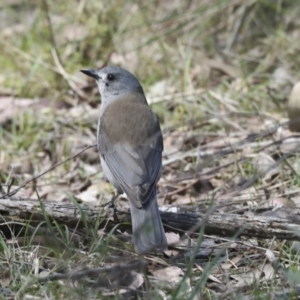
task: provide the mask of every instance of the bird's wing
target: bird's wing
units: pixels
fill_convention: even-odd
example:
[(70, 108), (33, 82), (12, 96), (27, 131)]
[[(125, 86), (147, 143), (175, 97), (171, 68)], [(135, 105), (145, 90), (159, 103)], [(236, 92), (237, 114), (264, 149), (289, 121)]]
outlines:
[(143, 94), (139, 93), (131, 93), (121, 97), (107, 105), (100, 118), (98, 129), (98, 147), (101, 155), (118, 185), (127, 195), (132, 202), (137, 207), (147, 206), (150, 194), (156, 188), (156, 184), (160, 177), (162, 164), (163, 140), (158, 120), (155, 115), (149, 108)]
[(151, 192), (156, 188), (156, 184), (160, 177), (162, 165), (162, 154), (163, 142), (160, 130), (149, 138), (142, 144), (135, 146), (123, 143), (110, 144), (105, 134), (101, 134), (101, 129), (98, 134), (98, 144), (99, 150), (114, 178), (118, 183), (118, 184), (136, 207), (143, 207), (147, 206)]

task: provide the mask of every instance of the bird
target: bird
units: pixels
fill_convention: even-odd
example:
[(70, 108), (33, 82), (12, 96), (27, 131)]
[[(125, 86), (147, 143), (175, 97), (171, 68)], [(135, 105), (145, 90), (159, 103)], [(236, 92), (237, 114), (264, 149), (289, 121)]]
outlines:
[(97, 131), (97, 144), (100, 155), (100, 160), (103, 171), (107, 179), (116, 189), (118, 195), (123, 193), (127, 195), (130, 205), (133, 241), (135, 251), (140, 254), (144, 254), (154, 251), (165, 251), (167, 247), (167, 241), (159, 211), (157, 200), (157, 183), (161, 177), (162, 167), (163, 138), (158, 118), (150, 108), (140, 82), (132, 73), (120, 67), (114, 66), (107, 66), (100, 69), (81, 69), (82, 73), (95, 79), (101, 96), (101, 105)]

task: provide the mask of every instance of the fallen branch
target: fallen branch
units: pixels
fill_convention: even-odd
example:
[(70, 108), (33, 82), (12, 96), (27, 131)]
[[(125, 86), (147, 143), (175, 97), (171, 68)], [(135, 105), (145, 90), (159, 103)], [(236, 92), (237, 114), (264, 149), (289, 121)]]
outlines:
[[(173, 231), (181, 233), (189, 231), (190, 228), (196, 226), (205, 220), (205, 233), (221, 236), (232, 236), (239, 232), (244, 236), (263, 238), (274, 238), (288, 240), (295, 240), (300, 241), (300, 209), (284, 207), (274, 212), (272, 216), (261, 215), (251, 216), (232, 214), (218, 213), (214, 212), (210, 215), (206, 216), (200, 213), (161, 212), (163, 222), (167, 231)], [(42, 201), (27, 199), (12, 198), (8, 199), (0, 199), (0, 213), (2, 217), (0, 221), (2, 224), (8, 221), (23, 221), (27, 220), (34, 221), (40, 221), (45, 219), (44, 214), (62, 223), (74, 226), (83, 221), (94, 223), (96, 219), (111, 220), (112, 225), (120, 223), (130, 223), (130, 213), (129, 209), (122, 209), (116, 208), (113, 210), (101, 205), (81, 205), (77, 203), (70, 203), (50, 201)], [(107, 203), (112, 197), (105, 195), (102, 198), (102, 203)]]

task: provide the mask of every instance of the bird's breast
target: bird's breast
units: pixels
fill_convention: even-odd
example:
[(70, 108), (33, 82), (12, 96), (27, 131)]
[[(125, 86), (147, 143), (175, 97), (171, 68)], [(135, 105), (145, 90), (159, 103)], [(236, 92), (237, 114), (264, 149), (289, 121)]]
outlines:
[(100, 119), (99, 130), (106, 135), (110, 143), (128, 143), (131, 145), (139, 145), (143, 143), (153, 136), (157, 135), (161, 135), (161, 133), (158, 121), (155, 115), (146, 104), (135, 101), (131, 101), (127, 99), (127, 101), (115, 101), (107, 106)]

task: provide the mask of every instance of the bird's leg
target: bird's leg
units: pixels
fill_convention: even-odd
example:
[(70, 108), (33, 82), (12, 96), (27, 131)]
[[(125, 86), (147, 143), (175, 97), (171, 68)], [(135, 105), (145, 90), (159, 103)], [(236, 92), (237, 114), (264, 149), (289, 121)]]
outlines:
[(115, 202), (122, 193), (122, 192), (117, 191), (110, 201), (102, 205), (103, 207), (107, 207), (108, 209), (112, 209), (113, 211), (113, 217), (115, 222), (117, 222), (118, 219), (116, 213), (116, 209), (117, 211), (115, 204)]
[(113, 197), (108, 205), (110, 206), (107, 206), (111, 209), (113, 209), (113, 214), (114, 222), (119, 223), (117, 215), (117, 209), (115, 205), (115, 202), (122, 193), (123, 192), (121, 192), (117, 190), (115, 195)]
[(112, 198), (112, 199), (100, 206), (104, 207), (113, 208), (115, 207), (115, 202), (122, 193), (117, 191), (113, 197)]
[(117, 191), (115, 195), (112, 197), (111, 201), (107, 203), (109, 208), (115, 208), (115, 202), (122, 193), (118, 191)]

